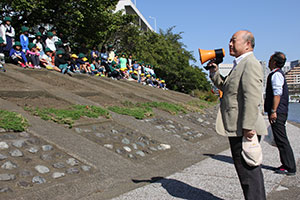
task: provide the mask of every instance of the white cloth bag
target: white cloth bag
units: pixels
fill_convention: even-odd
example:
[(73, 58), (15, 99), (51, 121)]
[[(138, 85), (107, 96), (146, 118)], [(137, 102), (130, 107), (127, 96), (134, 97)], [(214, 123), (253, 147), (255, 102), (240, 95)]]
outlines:
[(244, 159), (249, 166), (259, 166), (262, 162), (263, 157), (262, 154), (262, 149), (260, 144), (258, 140), (257, 134), (256, 134), (250, 139), (252, 140), (249, 140), (245, 137), (243, 135), (242, 144), (242, 155)]

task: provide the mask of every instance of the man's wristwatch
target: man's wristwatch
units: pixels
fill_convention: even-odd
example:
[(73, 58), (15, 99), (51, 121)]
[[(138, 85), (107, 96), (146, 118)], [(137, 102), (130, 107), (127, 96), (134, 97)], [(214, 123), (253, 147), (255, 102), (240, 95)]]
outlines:
[(271, 113), (276, 113), (276, 110), (272, 109), (271, 108)]

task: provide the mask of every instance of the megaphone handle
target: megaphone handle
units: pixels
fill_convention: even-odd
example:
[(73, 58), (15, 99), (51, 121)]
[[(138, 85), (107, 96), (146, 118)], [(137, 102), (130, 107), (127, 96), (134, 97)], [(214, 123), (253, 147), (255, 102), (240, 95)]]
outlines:
[[(213, 58), (215, 59), (211, 59), (208, 64), (211, 63), (215, 63), (217, 65), (223, 61), (223, 60), (221, 57), (222, 61), (220, 62), (217, 61), (220, 59)], [(208, 65), (204, 67), (207, 71), (208, 70), (213, 67), (215, 66), (208, 66)]]
[(215, 62), (217, 65), (223, 62), (223, 58), (219, 58), (215, 59)]

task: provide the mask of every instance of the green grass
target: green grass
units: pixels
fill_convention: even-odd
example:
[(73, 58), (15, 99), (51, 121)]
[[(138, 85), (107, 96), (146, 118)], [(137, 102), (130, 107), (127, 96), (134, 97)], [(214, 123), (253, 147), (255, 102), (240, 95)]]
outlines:
[(29, 125), (27, 119), (26, 119), (20, 114), (13, 112), (2, 110), (0, 110), (0, 127), (8, 131), (15, 131), (19, 132), (27, 130), (26, 129)]
[(216, 105), (219, 102), (217, 101), (211, 102), (199, 99), (200, 100), (196, 100), (188, 102), (182, 106), (185, 107), (188, 111), (193, 112), (202, 112), (204, 109), (209, 108)]
[(126, 107), (112, 106), (107, 108), (110, 110), (112, 110), (111, 111), (119, 114), (132, 116), (136, 118), (137, 119), (143, 119), (147, 117), (153, 116), (153, 110), (151, 108), (147, 107)]
[(51, 120), (57, 123), (62, 124), (68, 124), (71, 129), (75, 121), (80, 119), (82, 117), (94, 118), (98, 118), (99, 116), (103, 116), (107, 118), (110, 118), (109, 112), (106, 110), (102, 108), (95, 106), (77, 105), (73, 105), (75, 106), (72, 106), (67, 109), (45, 108), (35, 108), (25, 107), (24, 109), (34, 115), (39, 117), (44, 120)]
[(165, 102), (147, 102), (149, 103), (145, 103), (139, 104), (143, 107), (148, 107), (160, 109), (164, 111), (171, 113), (169, 114), (177, 115), (179, 113), (187, 113), (186, 109), (183, 106), (176, 104)]
[(134, 104), (134, 103), (127, 101), (126, 101), (121, 104), (124, 106), (112, 106), (107, 108), (113, 112), (114, 112), (119, 114), (132, 116), (136, 118), (137, 119), (142, 119), (153, 116), (154, 115), (152, 107), (153, 108), (155, 108), (163, 110), (170, 113), (171, 114), (185, 113), (187, 112), (185, 108), (181, 105), (164, 102), (158, 102), (138, 103)]

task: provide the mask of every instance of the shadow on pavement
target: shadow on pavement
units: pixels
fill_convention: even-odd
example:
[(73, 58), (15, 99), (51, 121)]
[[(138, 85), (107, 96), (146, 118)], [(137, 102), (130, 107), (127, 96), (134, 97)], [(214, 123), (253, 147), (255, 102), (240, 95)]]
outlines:
[[(228, 163), (233, 164), (233, 162), (232, 157), (227, 156), (223, 155), (208, 154), (204, 154), (202, 155), (207, 156), (213, 159)], [(276, 168), (271, 166), (265, 165), (262, 164), (262, 168), (268, 170), (275, 171), (276, 169)]]
[(170, 179), (162, 177), (154, 177), (149, 180), (131, 180), (135, 183), (161, 183), (161, 185), (171, 196), (187, 200), (221, 200), (223, 199), (217, 197), (210, 193), (200, 189), (196, 188), (185, 183), (174, 179)]

